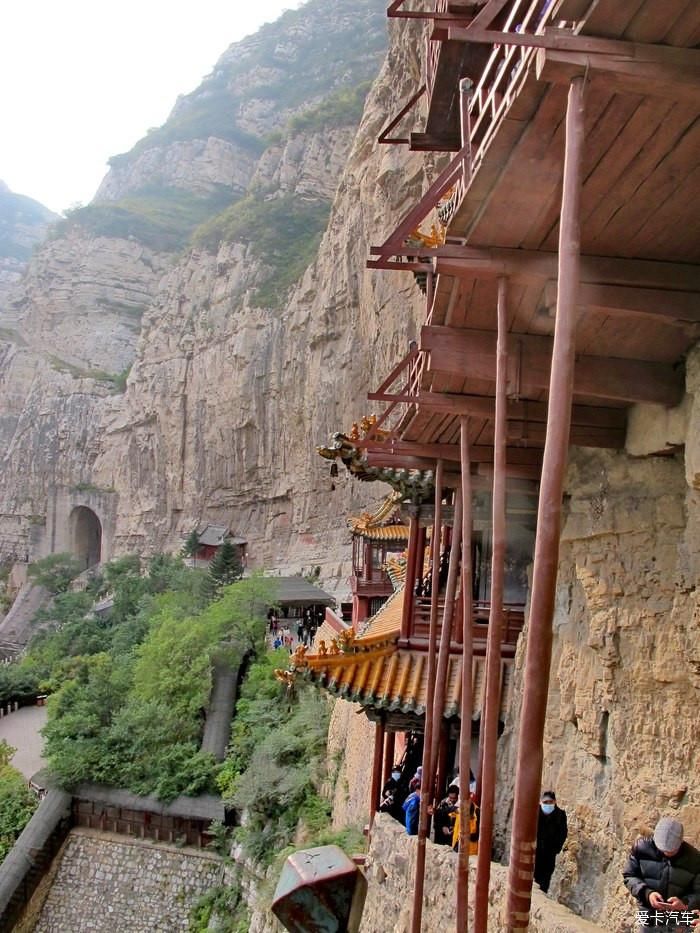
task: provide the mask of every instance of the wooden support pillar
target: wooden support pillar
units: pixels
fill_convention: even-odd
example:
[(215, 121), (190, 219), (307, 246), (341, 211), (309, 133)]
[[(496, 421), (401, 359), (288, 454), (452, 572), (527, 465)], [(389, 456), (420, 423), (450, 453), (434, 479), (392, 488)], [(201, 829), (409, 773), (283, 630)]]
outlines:
[(443, 718), (441, 728), (436, 769), (435, 784), (436, 792), (435, 796), (438, 801), (442, 798), (444, 790), (446, 786), (447, 772), (447, 758), (449, 734), (449, 729), (447, 721)]
[(415, 594), (417, 551), (419, 527), (418, 518), (411, 516), (410, 521), (405, 586), (404, 591), (404, 601), (401, 625), (401, 638), (407, 638), (413, 613)]
[(452, 635), (456, 593), (460, 563), (460, 548), (463, 514), (463, 502), (458, 490), (454, 509), (453, 544), (450, 553), (441, 632), (436, 674), (431, 749), (431, 773), (434, 773), (437, 756), (441, 725), (444, 709), (450, 645)]
[(575, 77), (570, 84), (566, 117), (566, 141), (559, 241), (558, 297), (548, 404), (548, 414), (539, 503), (525, 667), (524, 689), (520, 720), (511, 847), (508, 879), (506, 928), (509, 933), (528, 930), (543, 756), (543, 740), (552, 650), (552, 623), (554, 612), (563, 489), (567, 459), (574, 374), (580, 255), (580, 215), (581, 171), (584, 129), (584, 77)]
[(481, 813), (474, 910), (474, 933), (488, 933), (488, 897), (493, 831), (496, 773), (496, 759), (501, 686), (504, 576), (506, 547), (506, 467), (507, 345), (507, 280), (502, 276), (498, 281), (497, 320), (498, 324), (496, 396), (495, 407), (494, 470), (492, 504), (492, 550), (490, 608), (486, 656), (486, 682), (482, 707), (481, 732), (481, 755), (479, 788)]
[(373, 762), (370, 795), (370, 803), (369, 826), (371, 830), (375, 814), (378, 810), (380, 803), (384, 740), (385, 726), (383, 718), (380, 718), (376, 723), (375, 729)]
[(434, 778), (431, 766), (431, 756), (435, 686), (439, 579), (439, 556), (442, 521), (442, 500), (443, 462), (438, 460), (436, 466), (434, 508), (434, 520), (432, 532), (432, 555), (431, 603), (427, 665), (427, 685), (422, 763), (422, 776), (413, 907), (411, 921), (411, 933), (421, 933), (422, 913), (428, 819), (428, 807), (432, 803)]
[(460, 530), (455, 523), (455, 550), (457, 550), (457, 536), (461, 533), (462, 555), (462, 600), (463, 608), (462, 623), (463, 641), (460, 718), (459, 770), (460, 778), (460, 825), (456, 891), (456, 933), (468, 933), (468, 921), (469, 839), (469, 776), (471, 757), (472, 715), (473, 615), (472, 588), (473, 575), (471, 538), (472, 534), (472, 487), (469, 442), (469, 417), (461, 416), (460, 421), (460, 441), (462, 482), (459, 502), (463, 516)]
[(390, 777), (394, 762), (395, 748), (395, 732), (389, 732), (387, 731), (385, 736), (384, 749), (383, 778), (383, 784), (386, 784)]

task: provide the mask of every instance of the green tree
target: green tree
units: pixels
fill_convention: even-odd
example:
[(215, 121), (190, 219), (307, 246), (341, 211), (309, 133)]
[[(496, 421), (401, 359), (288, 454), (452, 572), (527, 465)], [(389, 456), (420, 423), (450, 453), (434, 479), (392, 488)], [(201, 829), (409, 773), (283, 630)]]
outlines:
[(33, 563), (28, 569), (28, 574), (36, 584), (45, 588), (53, 595), (67, 591), (71, 582), (82, 572), (82, 563), (70, 553), (57, 553), (52, 554)]
[(212, 585), (215, 590), (221, 587), (232, 583), (242, 577), (243, 569), (238, 550), (227, 538), (218, 549), (209, 566), (209, 575)]
[[(106, 650), (86, 656), (68, 656), (52, 662), (51, 673), (56, 691), (49, 702), (49, 721), (44, 731), (49, 766), (65, 787), (87, 780), (116, 784), (140, 794), (152, 793), (165, 800), (213, 789), (218, 766), (212, 756), (201, 752), (202, 711), (209, 701), (213, 660), (224, 657), (236, 668), (248, 652), (262, 650), (267, 608), (274, 599), (274, 582), (258, 575), (221, 588), (219, 599), (202, 609), (197, 596), (186, 584), (197, 577), (189, 570), (181, 581), (177, 561), (157, 561), (152, 574), (140, 579), (159, 587), (171, 571), (184, 588), (155, 594), (146, 592), (136, 613), (106, 628), (102, 637)], [(114, 592), (132, 578), (122, 574)], [(86, 619), (70, 625), (86, 626)]]
[(37, 804), (36, 798), (29, 790), (25, 779), (22, 774), (5, 761), (0, 767), (0, 862), (2, 862), (12, 847), (36, 808)]
[(194, 557), (199, 547), (199, 537), (195, 528), (189, 534), (183, 545), (181, 552), (184, 557)]
[(246, 811), (246, 824), (236, 834), (248, 857), (267, 865), (276, 852), (292, 842), (300, 822), (312, 833), (320, 833), (329, 824), (329, 806), (320, 796), (318, 789), (323, 781), (329, 706), (316, 690), (303, 684), (293, 697), (273, 675), (275, 668), (285, 666), (287, 652), (268, 652), (253, 664), (242, 689), (233, 726), (232, 739), (226, 759), (217, 778), (222, 795), (236, 807)]

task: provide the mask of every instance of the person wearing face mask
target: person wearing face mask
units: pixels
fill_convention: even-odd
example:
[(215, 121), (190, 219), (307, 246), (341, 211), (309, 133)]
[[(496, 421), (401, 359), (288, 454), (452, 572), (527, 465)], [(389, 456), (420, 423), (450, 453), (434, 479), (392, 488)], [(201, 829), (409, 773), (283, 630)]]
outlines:
[(399, 783), (401, 776), (401, 771), (400, 766), (394, 766), (391, 773), (382, 790), (379, 811), (388, 813), (400, 821), (403, 821), (403, 816), (398, 799)]
[[(626, 866), (623, 871), (624, 882), (629, 891), (638, 901), (642, 909), (638, 911), (639, 930), (649, 926), (663, 926), (667, 929), (679, 930), (688, 928), (694, 911), (700, 906), (700, 852), (684, 840), (684, 825), (675, 818), (664, 817), (658, 821), (652, 836), (639, 838), (633, 846)], [(678, 919), (683, 919), (683, 925), (677, 925)]]
[(538, 816), (536, 856), (535, 860), (534, 879), (543, 892), (547, 893), (555, 866), (556, 857), (562, 849), (568, 834), (568, 830), (566, 812), (557, 806), (555, 792), (546, 790), (542, 795)]

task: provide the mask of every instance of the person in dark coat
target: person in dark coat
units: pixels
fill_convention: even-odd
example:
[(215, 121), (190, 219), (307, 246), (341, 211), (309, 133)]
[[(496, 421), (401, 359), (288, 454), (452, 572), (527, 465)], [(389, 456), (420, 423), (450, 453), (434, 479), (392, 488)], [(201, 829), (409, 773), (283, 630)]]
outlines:
[(458, 809), (459, 787), (452, 785), (447, 790), (447, 796), (435, 807), (433, 815), (434, 838), (435, 844), (452, 845), (453, 830)]
[(568, 834), (568, 830), (566, 812), (557, 806), (555, 793), (551, 791), (546, 791), (542, 794), (538, 817), (536, 852), (534, 874), (534, 879), (544, 893), (548, 891), (551, 879), (555, 866), (556, 857), (562, 849)]
[(379, 812), (384, 812), (388, 813), (400, 822), (404, 819), (401, 805), (399, 784), (401, 777), (401, 769), (399, 765), (395, 765), (389, 778), (382, 789), (380, 801)]
[(635, 842), (623, 872), (624, 883), (641, 907), (638, 917), (641, 929), (650, 926), (662, 926), (668, 929), (688, 929), (688, 923), (678, 927), (679, 912), (689, 914), (700, 906), (700, 852), (683, 839), (683, 824), (672, 817), (663, 817), (656, 825), (653, 836), (640, 838)]

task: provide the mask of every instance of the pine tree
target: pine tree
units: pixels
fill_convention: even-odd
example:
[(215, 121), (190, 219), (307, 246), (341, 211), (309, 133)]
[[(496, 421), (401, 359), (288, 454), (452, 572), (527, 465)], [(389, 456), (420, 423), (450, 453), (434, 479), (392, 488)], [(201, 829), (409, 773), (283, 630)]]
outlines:
[(199, 537), (195, 528), (193, 529), (188, 536), (181, 550), (182, 555), (188, 557), (194, 557), (199, 549)]
[(225, 540), (212, 559), (209, 566), (209, 577), (215, 589), (229, 584), (241, 578), (243, 574), (243, 569), (238, 550), (229, 540)]

